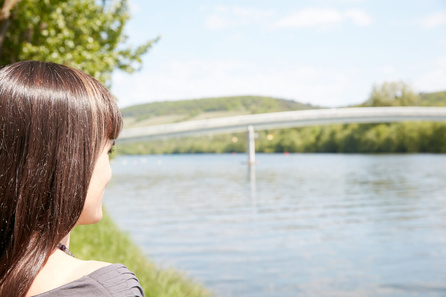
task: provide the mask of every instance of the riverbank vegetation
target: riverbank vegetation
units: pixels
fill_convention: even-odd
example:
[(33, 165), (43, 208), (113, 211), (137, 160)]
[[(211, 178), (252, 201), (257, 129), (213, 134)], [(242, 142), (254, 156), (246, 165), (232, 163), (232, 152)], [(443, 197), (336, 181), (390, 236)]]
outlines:
[(136, 274), (145, 291), (146, 297), (208, 297), (213, 295), (209, 291), (199, 284), (195, 282), (184, 274), (174, 269), (161, 269), (145, 257), (140, 249), (130, 238), (127, 234), (119, 230), (108, 214), (104, 211), (104, 216), (101, 222), (97, 224), (85, 226), (77, 226), (72, 233), (70, 248), (74, 255), (81, 259), (92, 259), (114, 263), (121, 263), (125, 265)]
[[(343, 124), (271, 130), (257, 131), (256, 151), (267, 153), (294, 152), (323, 153), (446, 153), (446, 124), (439, 122), (401, 122), (397, 123), (363, 124)], [(280, 99), (261, 97), (235, 97), (151, 103), (123, 109), (123, 114), (127, 121), (133, 123), (125, 127), (143, 126), (152, 123), (160, 124), (169, 122), (169, 113), (179, 115), (189, 120), (216, 116), (226, 116), (238, 114), (250, 114), (258, 112), (270, 112), (317, 108), (313, 106)], [(117, 150), (118, 154), (161, 154), (184, 153), (221, 153), (246, 152), (247, 146), (246, 133), (238, 133), (229, 135), (217, 135), (150, 141), (118, 145)], [(417, 94), (406, 84), (402, 82), (389, 82), (373, 86), (369, 97), (365, 102), (354, 107), (399, 106), (446, 106), (446, 91), (433, 93), (423, 93)]]
[[(404, 123), (364, 124), (355, 124), (320, 126), (274, 130), (259, 131), (255, 144), (257, 152), (269, 153), (292, 152), (317, 153), (446, 153), (446, 124), (442, 123), (422, 122), (402, 122)], [(240, 133), (229, 135), (219, 135), (179, 139), (173, 139), (117, 145), (117, 154), (164, 154), (187, 153), (229, 153), (238, 152), (242, 153), (247, 151), (246, 133)]]

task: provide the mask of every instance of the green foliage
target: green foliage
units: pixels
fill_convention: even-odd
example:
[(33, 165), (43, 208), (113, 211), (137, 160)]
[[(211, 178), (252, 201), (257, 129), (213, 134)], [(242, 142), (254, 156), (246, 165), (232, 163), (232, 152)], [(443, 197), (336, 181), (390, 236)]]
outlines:
[(167, 154), (190, 153), (208, 153), (245, 152), (247, 147), (246, 137), (246, 133), (238, 133), (231, 135), (214, 135), (195, 137), (176, 139), (177, 138), (171, 139), (131, 143), (118, 143), (116, 147), (116, 155), (137, 154)]
[(120, 231), (105, 211), (104, 216), (101, 222), (95, 225), (81, 226), (77, 226), (72, 233), (70, 248), (75, 256), (82, 259), (91, 260), (91, 259), (113, 263), (121, 263), (125, 265), (136, 274), (145, 292), (145, 295), (149, 297), (184, 297), (189, 296), (204, 297), (213, 296), (210, 292), (189, 278), (184, 273), (171, 269), (160, 269), (152, 262), (148, 260), (128, 235)]
[[(102, 1), (90, 0), (22, 0), (17, 2), (8, 19), (0, 20), (0, 31), (6, 28), (3, 44), (0, 48), (0, 67), (21, 60), (37, 60), (54, 62), (67, 65), (81, 70), (91, 75), (103, 83), (110, 85), (111, 72), (115, 69), (120, 69), (127, 72), (132, 72), (141, 65), (141, 58), (157, 39), (147, 42), (135, 48), (125, 47), (123, 44), (127, 38), (123, 32), (124, 27), (129, 18), (127, 0), (106, 0)], [(0, 6), (4, 6), (5, 0), (0, 0)]]
[(369, 98), (362, 106), (409, 106), (417, 105), (419, 101), (419, 97), (408, 85), (403, 82), (385, 82), (384, 84), (378, 85), (373, 86), (371, 94)]

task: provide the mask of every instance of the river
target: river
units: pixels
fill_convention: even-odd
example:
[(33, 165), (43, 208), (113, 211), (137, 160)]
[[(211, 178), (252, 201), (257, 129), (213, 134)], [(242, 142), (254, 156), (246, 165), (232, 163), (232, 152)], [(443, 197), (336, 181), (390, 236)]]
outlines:
[(161, 266), (180, 269), (215, 292), (216, 296), (265, 297), (302, 296), (446, 296), (446, 155), (356, 155), (334, 154), (257, 154), (257, 163), (250, 171), (244, 154), (205, 155), (191, 155), (118, 156), (112, 161), (113, 177), (105, 193), (104, 203), (111, 216), (122, 229), (127, 231), (148, 256)]

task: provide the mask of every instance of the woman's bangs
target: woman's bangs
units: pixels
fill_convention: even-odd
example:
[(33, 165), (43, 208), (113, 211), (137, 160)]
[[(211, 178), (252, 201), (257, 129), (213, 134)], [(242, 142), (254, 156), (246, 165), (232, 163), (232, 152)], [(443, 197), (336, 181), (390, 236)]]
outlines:
[(105, 119), (105, 126), (106, 136), (110, 139), (117, 139), (121, 131), (123, 126), (123, 122), (121, 114), (114, 98), (110, 94), (108, 102), (109, 108), (108, 107), (109, 112)]
[(99, 134), (98, 136), (102, 138), (101, 141), (108, 139), (116, 139), (121, 131), (123, 126), (123, 122), (121, 114), (117, 105), (116, 100), (108, 90), (101, 84), (95, 80), (91, 81), (90, 89), (91, 87), (90, 94), (93, 96), (92, 101), (94, 102), (92, 108), (96, 110), (97, 118), (96, 116), (97, 126), (99, 129)]
[(116, 100), (112, 95), (103, 85), (99, 84), (99, 90), (96, 90), (101, 94), (102, 104), (99, 105), (103, 108), (100, 112), (103, 116), (102, 117), (102, 125), (104, 133), (104, 137), (108, 139), (114, 139), (118, 138), (118, 137), (123, 125), (123, 122), (121, 114), (117, 105)]

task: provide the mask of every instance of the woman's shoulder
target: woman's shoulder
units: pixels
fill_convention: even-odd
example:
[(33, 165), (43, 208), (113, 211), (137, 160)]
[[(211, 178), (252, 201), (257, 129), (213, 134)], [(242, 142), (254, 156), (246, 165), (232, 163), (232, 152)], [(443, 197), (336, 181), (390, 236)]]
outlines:
[(36, 276), (26, 296), (34, 296), (54, 289), (81, 278), (86, 275), (90, 274), (94, 271), (110, 265), (109, 263), (94, 261), (85, 261), (69, 256), (60, 250), (56, 250), (49, 258), (46, 263), (41, 269)]
[(135, 274), (128, 269), (125, 265), (118, 263), (102, 267), (94, 271), (86, 276), (92, 279), (99, 284), (108, 289), (110, 295), (115, 296), (144, 296), (144, 292)]
[(110, 263), (104, 262), (91, 260), (87, 261), (83, 260), (79, 260), (74, 258), (72, 259), (76, 261), (75, 269), (73, 269), (73, 273), (74, 275), (78, 274), (80, 276), (88, 275), (89, 274), (108, 266), (113, 265)]
[(144, 296), (143, 290), (139, 283), (139, 282), (134, 273), (127, 269), (125, 265), (117, 263), (118, 264), (111, 264), (102, 262), (88, 261), (88, 271), (96, 267), (97, 269), (93, 270), (88, 274), (76, 280), (70, 282), (64, 285), (43, 293), (34, 296), (37, 297), (70, 296), (81, 296), (85, 297), (94, 296)]

